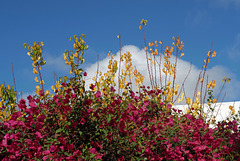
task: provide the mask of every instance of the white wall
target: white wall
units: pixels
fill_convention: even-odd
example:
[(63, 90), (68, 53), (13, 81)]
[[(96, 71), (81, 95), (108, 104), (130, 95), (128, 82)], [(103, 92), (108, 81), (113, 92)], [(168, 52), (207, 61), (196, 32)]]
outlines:
[[(235, 115), (239, 110), (240, 106), (240, 101), (235, 101), (237, 102), (228, 102), (216, 103), (211, 106), (214, 107), (215, 111), (214, 110), (213, 116), (216, 116), (215, 121), (216, 119), (216, 122), (224, 120), (232, 113), (230, 109), (229, 110), (229, 106), (234, 106), (235, 111)], [(183, 111), (183, 113), (186, 113), (186, 107), (187, 109), (188, 105), (175, 105), (173, 106), (175, 109), (179, 109)], [(208, 116), (210, 115), (211, 117), (211, 113), (208, 113), (207, 112), (208, 105), (205, 105), (204, 111)]]

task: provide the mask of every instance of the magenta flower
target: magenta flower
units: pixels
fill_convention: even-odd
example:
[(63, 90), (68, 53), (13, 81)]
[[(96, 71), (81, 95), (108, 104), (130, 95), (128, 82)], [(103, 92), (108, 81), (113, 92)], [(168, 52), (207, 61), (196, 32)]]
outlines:
[(95, 148), (91, 148), (90, 151), (90, 153), (95, 154), (97, 154), (97, 152)]
[(49, 148), (50, 152), (52, 152), (53, 153), (56, 149), (57, 148), (53, 145), (52, 144)]
[(101, 96), (101, 92), (99, 91), (97, 91), (95, 95), (96, 98), (99, 98)]
[(81, 124), (83, 124), (81, 125), (85, 124), (86, 120), (83, 118), (81, 118), (80, 123)]
[(93, 90), (94, 90), (95, 86), (96, 85), (90, 84), (90, 89)]
[(44, 150), (44, 155), (49, 155), (50, 153), (49, 149), (48, 151), (47, 149), (45, 152)]

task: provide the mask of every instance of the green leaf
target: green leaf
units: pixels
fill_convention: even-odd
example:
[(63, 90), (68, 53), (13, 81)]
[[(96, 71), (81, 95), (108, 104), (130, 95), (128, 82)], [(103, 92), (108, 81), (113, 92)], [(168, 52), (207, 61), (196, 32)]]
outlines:
[(81, 136), (83, 132), (81, 131), (79, 131), (79, 133)]
[(110, 114), (108, 116), (108, 120), (107, 118), (108, 124), (111, 120), (111, 117), (114, 115)]
[(68, 80), (67, 76), (64, 76), (64, 82), (67, 82), (67, 78)]
[(63, 129), (58, 129), (57, 128), (56, 133), (60, 133)]
[(27, 44), (25, 43), (24, 42), (23, 47), (26, 49)]

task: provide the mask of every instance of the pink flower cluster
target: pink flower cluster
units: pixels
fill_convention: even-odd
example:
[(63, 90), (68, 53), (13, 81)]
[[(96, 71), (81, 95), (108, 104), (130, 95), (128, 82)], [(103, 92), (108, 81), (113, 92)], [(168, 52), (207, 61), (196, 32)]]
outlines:
[[(0, 158), (5, 161), (12, 160), (54, 160), (58, 161), (63, 160), (115, 160), (119, 161), (128, 160), (192, 160), (211, 161), (222, 160), (240, 160), (240, 134), (235, 120), (228, 122), (223, 122), (219, 123), (217, 128), (212, 129), (205, 123), (203, 118), (195, 118), (189, 114), (183, 115), (166, 103), (155, 99), (163, 92), (160, 90), (149, 90), (142, 88), (143, 92), (137, 93), (131, 91), (125, 96), (120, 96), (114, 93), (116, 91), (111, 86), (111, 97), (103, 96), (100, 91), (84, 91), (84, 94), (80, 93), (77, 86), (72, 87), (67, 83), (62, 83), (66, 89), (61, 95), (56, 93), (54, 97), (50, 98), (43, 102), (37, 97), (28, 96), (28, 106), (25, 100), (21, 100), (18, 105), (20, 110), (14, 113), (9, 121), (0, 122)], [(89, 87), (94, 90), (94, 84)]]

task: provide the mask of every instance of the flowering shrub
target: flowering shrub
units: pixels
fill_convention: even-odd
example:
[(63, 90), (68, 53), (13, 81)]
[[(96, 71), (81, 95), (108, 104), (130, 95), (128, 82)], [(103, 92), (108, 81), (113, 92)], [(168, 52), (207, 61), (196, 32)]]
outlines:
[[(207, 120), (206, 114), (201, 112), (201, 92), (196, 94), (194, 99), (187, 98), (186, 102), (190, 105), (189, 112), (185, 114), (173, 107), (174, 100), (178, 98), (179, 102), (183, 100), (184, 95), (178, 91), (180, 85), (174, 84), (176, 63), (174, 65), (169, 62), (173, 48), (167, 47), (165, 51), (165, 67), (163, 71), (166, 75), (170, 74), (173, 84), (170, 80), (165, 84), (158, 88), (154, 76), (154, 63), (148, 64), (151, 83), (151, 87), (146, 87), (142, 84), (144, 77), (136, 70), (132, 72), (131, 53), (126, 53), (120, 56), (120, 62), (125, 62), (125, 69), (119, 70), (118, 83), (117, 87), (114, 78), (118, 73), (118, 67), (113, 55), (109, 55), (110, 60), (108, 67), (109, 71), (103, 75), (98, 71), (99, 79), (94, 78), (95, 83), (90, 85), (90, 90), (86, 90), (84, 78), (88, 75), (80, 68), (80, 64), (84, 63), (83, 55), (85, 50), (88, 48), (84, 39), (84, 35), (81, 37), (73, 36), (75, 52), (67, 50), (64, 54), (65, 63), (71, 66), (70, 73), (74, 76), (70, 78), (60, 78), (52, 88), (54, 92), (44, 91), (44, 82), (40, 71), (42, 66), (46, 63), (42, 57), (42, 49), (43, 43), (28, 46), (29, 55), (33, 61), (33, 72), (39, 76), (40, 82), (36, 76), (35, 80), (38, 84), (36, 88), (37, 95), (27, 97), (28, 103), (23, 98), (17, 103), (19, 110), (12, 111), (0, 124), (0, 157), (4, 160), (78, 160), (115, 160), (119, 161), (128, 160), (240, 160), (240, 132), (238, 128), (238, 124), (237, 120), (218, 122), (215, 128), (209, 128), (211, 118)], [(183, 56), (182, 48), (184, 44), (176, 38), (173, 46), (177, 47), (177, 53)], [(149, 48), (152, 53), (149, 58), (147, 53), (147, 62), (150, 61), (156, 62), (155, 57), (157, 50)], [(135, 85), (139, 91), (133, 91), (131, 79), (135, 76)], [(209, 90), (215, 86), (213, 81), (207, 84)], [(205, 67), (211, 54), (216, 56), (216, 52), (209, 52)], [(216, 101), (210, 94), (209, 99), (209, 104)], [(142, 30), (148, 21), (144, 20), (141, 23)], [(205, 76), (201, 76), (199, 83), (203, 82)], [(155, 42), (148, 45), (157, 47)], [(145, 44), (146, 53), (147, 52), (147, 48)]]

